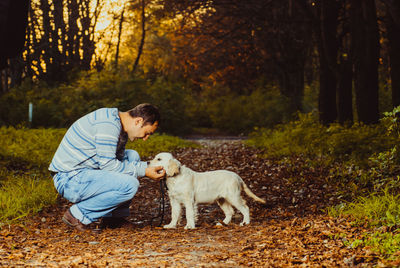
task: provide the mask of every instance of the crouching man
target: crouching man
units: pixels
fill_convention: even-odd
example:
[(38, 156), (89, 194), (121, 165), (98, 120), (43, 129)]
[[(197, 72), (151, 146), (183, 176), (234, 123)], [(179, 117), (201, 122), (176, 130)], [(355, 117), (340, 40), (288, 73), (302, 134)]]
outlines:
[(126, 112), (121, 112), (116, 108), (102, 108), (88, 114), (77, 120), (68, 130), (62, 140), (53, 158), (49, 168), (53, 178), (55, 187), (59, 194), (74, 204), (64, 213), (62, 220), (67, 224), (81, 231), (86, 230), (89, 224), (102, 218), (118, 217), (120, 219), (129, 215), (129, 204), (139, 187), (138, 179), (145, 176), (158, 181), (165, 175), (165, 171), (160, 167), (147, 167), (147, 163), (140, 160), (139, 154), (132, 150), (124, 150), (128, 139), (132, 141), (139, 139), (146, 140), (153, 134), (157, 128), (160, 120), (159, 110), (151, 104), (141, 104)]

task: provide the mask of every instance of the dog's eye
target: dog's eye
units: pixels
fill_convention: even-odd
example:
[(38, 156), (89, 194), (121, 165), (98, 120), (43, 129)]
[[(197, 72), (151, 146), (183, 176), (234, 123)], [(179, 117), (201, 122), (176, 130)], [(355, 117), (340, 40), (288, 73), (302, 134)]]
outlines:
[(161, 161), (161, 158), (157, 158), (157, 161)]

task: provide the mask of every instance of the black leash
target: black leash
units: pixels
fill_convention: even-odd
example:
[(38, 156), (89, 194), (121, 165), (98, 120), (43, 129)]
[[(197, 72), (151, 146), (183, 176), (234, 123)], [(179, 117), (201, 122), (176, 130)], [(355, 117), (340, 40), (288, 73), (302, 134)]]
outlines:
[(168, 189), (166, 183), (166, 178), (162, 178), (164, 179), (160, 180), (160, 202), (159, 206), (158, 215), (155, 216), (151, 218), (150, 223), (152, 227), (153, 225), (153, 220), (157, 218), (161, 217), (160, 223), (156, 226), (159, 227), (163, 224), (162, 223), (164, 218), (165, 204), (165, 189)]

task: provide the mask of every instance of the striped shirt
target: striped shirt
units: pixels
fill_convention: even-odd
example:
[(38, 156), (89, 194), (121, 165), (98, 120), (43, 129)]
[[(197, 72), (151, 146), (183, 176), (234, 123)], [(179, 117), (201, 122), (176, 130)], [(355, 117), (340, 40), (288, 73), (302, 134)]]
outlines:
[(62, 140), (55, 154), (49, 167), (49, 170), (55, 172), (72, 172), (71, 177), (83, 169), (98, 169), (118, 172), (140, 177), (144, 177), (147, 163), (142, 161), (136, 162), (129, 162), (126, 156), (121, 162), (116, 157), (116, 150), (121, 127), (122, 127), (117, 108), (101, 108), (82, 117), (75, 122), (68, 130)]

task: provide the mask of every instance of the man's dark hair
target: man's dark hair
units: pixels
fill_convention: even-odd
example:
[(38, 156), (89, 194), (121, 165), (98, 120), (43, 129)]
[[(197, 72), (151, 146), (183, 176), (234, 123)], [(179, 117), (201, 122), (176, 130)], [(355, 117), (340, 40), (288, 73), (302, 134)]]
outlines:
[(158, 108), (148, 103), (144, 103), (138, 105), (132, 109), (128, 111), (131, 117), (142, 117), (144, 121), (144, 125), (148, 124), (152, 125), (156, 122), (160, 123), (160, 114)]
[[(147, 125), (148, 124), (152, 125), (156, 122), (160, 123), (160, 114), (158, 108), (152, 105), (147, 103), (143, 103), (138, 105), (132, 109), (128, 111), (131, 117), (142, 117), (144, 121), (143, 125)], [(116, 158), (121, 161), (122, 161), (125, 154), (125, 148), (126, 144), (128, 141), (128, 136), (127, 132), (124, 131), (122, 127), (121, 128), (121, 129), (117, 145), (116, 154)]]

